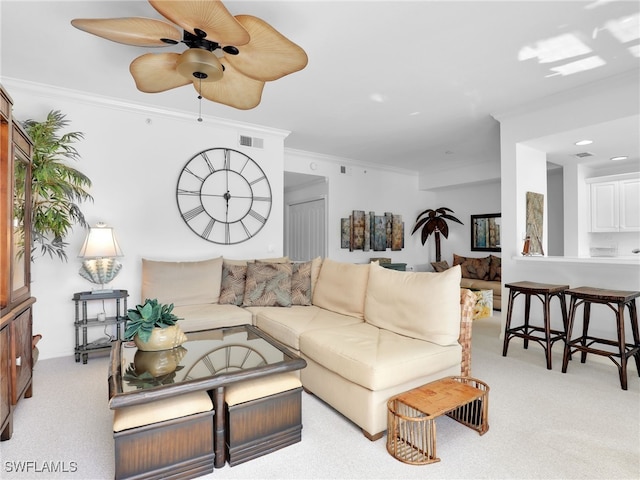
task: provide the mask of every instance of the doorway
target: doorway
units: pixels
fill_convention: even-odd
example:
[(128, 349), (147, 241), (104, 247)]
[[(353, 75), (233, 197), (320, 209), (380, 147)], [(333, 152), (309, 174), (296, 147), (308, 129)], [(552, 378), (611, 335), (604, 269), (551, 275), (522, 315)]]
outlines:
[(325, 259), (327, 252), (327, 178), (320, 176), (285, 173), (285, 187), (284, 202), (285, 206), (284, 219), (284, 254), (294, 261), (308, 261), (319, 256)]

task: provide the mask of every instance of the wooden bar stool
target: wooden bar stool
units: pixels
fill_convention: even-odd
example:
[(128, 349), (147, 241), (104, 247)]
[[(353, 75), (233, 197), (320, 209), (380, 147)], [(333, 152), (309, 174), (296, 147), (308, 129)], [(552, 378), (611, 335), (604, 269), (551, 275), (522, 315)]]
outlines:
[[(570, 285), (558, 285), (539, 283), (527, 281), (522, 281), (504, 285), (509, 289), (508, 311), (505, 328), (503, 348), (503, 356), (507, 355), (509, 341), (515, 337), (524, 338), (524, 348), (528, 349), (529, 340), (535, 341), (544, 348), (546, 356), (547, 370), (552, 368), (551, 350), (554, 343), (559, 340), (566, 340), (567, 314), (565, 292)], [(550, 300), (555, 297), (559, 298), (563, 321), (564, 331), (550, 329)], [(531, 301), (533, 295), (542, 301), (544, 312), (544, 326), (531, 326), (529, 321)], [(525, 301), (524, 324), (516, 327), (511, 327), (513, 304), (516, 297), (521, 294), (525, 295)]]
[[(605, 356), (611, 359), (618, 368), (622, 390), (627, 390), (627, 359), (633, 355), (640, 377), (640, 339), (636, 303), (636, 298), (640, 295), (639, 291), (628, 291), (610, 290), (588, 287), (580, 287), (567, 290), (570, 300), (569, 319), (567, 329), (567, 339), (564, 350), (562, 372), (566, 374), (569, 358), (575, 352), (581, 351), (581, 364), (586, 362), (587, 353)], [(592, 303), (605, 305), (615, 312), (617, 325), (617, 340), (603, 339), (587, 335), (590, 319), (590, 308)], [(571, 339), (577, 307), (583, 304), (583, 327), (582, 336)], [(625, 305), (628, 309), (633, 338), (633, 344), (626, 343), (624, 324), (624, 313)], [(617, 347), (617, 351), (613, 352), (591, 347), (597, 344)]]

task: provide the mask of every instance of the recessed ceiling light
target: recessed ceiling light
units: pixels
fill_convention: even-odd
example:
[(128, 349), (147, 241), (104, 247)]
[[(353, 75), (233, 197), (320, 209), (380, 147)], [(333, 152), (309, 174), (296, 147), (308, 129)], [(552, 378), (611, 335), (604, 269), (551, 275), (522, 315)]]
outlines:
[(628, 156), (616, 156), (609, 159), (612, 161), (619, 161), (628, 159)]
[(594, 141), (585, 139), (586, 140), (583, 140), (575, 142), (575, 145), (580, 146), (588, 145), (594, 143), (592, 142)]

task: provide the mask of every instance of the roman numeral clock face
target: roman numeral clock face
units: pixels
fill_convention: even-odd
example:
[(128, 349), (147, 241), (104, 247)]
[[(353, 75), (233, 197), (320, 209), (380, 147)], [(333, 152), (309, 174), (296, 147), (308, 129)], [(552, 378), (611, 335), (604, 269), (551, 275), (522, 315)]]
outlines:
[(182, 217), (192, 231), (204, 239), (217, 244), (236, 244), (248, 240), (257, 234), (266, 223), (271, 210), (272, 196), (270, 185), (264, 172), (256, 162), (246, 155), (238, 151), (224, 148), (213, 148), (202, 151), (191, 158), (183, 168), (177, 183), (177, 203)]

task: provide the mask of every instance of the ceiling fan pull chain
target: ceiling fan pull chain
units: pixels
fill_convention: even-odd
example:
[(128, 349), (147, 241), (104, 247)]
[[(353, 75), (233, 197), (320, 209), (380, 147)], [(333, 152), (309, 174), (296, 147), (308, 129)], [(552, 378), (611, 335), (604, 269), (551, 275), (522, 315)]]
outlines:
[(202, 99), (201, 90), (202, 78), (199, 78), (198, 101), (199, 99), (199, 113), (197, 121), (200, 122), (204, 121), (203, 120), (201, 115), (202, 105)]

